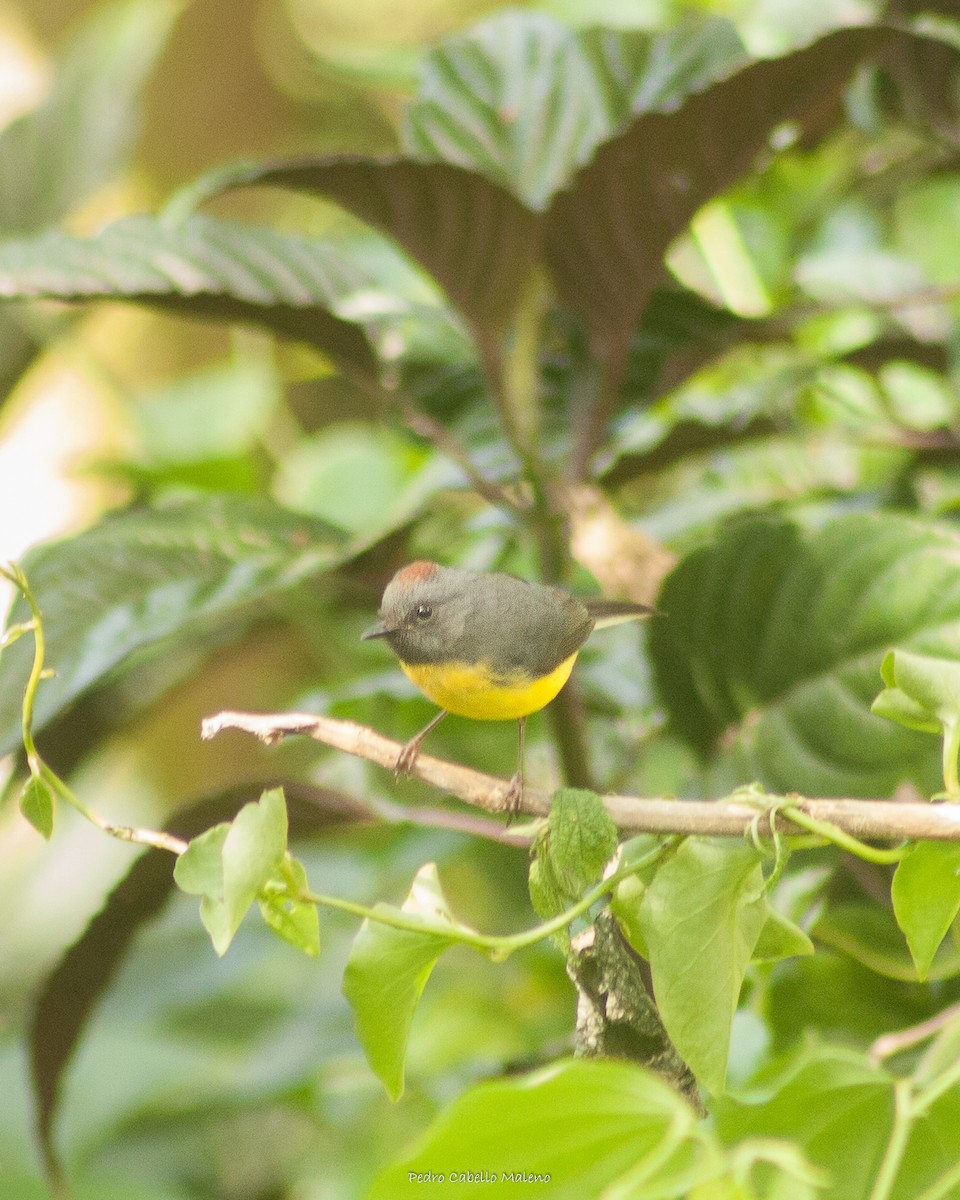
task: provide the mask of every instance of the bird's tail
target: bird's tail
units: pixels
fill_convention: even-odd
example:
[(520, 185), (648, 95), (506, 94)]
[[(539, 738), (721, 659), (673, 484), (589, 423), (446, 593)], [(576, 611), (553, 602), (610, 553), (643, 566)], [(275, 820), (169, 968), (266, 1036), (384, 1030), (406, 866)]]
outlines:
[(655, 614), (657, 610), (645, 605), (627, 601), (600, 599), (590, 599), (585, 601), (588, 612), (594, 620), (594, 628), (598, 629), (628, 621), (641, 619), (647, 616)]

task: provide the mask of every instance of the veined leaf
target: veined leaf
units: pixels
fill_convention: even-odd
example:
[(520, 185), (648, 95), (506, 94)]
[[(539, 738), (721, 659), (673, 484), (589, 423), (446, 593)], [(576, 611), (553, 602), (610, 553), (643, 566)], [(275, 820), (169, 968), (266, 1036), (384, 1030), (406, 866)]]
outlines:
[(670, 618), (651, 623), (650, 642), (658, 684), (676, 728), (705, 754), (715, 753), (722, 734), (724, 778), (733, 785), (758, 780), (773, 791), (795, 790), (812, 795), (887, 795), (905, 778), (933, 792), (940, 781), (939, 747), (933, 739), (883, 720), (869, 711), (881, 681), (880, 668), (887, 650), (894, 645), (943, 658), (960, 657), (960, 537), (954, 528), (887, 513), (841, 516), (809, 536), (787, 521), (749, 520), (730, 525), (711, 546), (691, 554), (669, 577), (658, 603)]
[[(170, 637), (189, 637), (247, 612), (255, 605), (336, 564), (348, 552), (345, 538), (325, 522), (300, 516), (264, 500), (226, 495), (182, 502), (162, 509), (124, 512), (75, 537), (35, 547), (22, 563), (44, 614), (47, 663), (57, 674), (40, 684), (34, 721), (37, 729), (135, 653), (151, 648)], [(20, 738), (20, 707), (33, 656), (32, 638), (21, 638), (0, 655), (0, 754), (11, 750)], [(8, 623), (26, 619), (23, 601), (14, 604)]]
[(445, 163), (399, 159), (367, 160), (354, 157), (333, 157), (270, 163), (240, 171), (226, 181), (231, 185), (275, 185), (327, 197), (395, 241), (438, 281), (469, 323), (485, 332), (502, 328), (514, 311), (537, 251), (537, 218), (509, 193), (480, 174)]
[(660, 867), (642, 897), (638, 910), (639, 926), (649, 953), (656, 1003), (672, 1043), (698, 1079), (712, 1093), (723, 1091), (732, 1022), (745, 972), (769, 914), (759, 856), (752, 847), (688, 837), (673, 856)]
[(286, 337), (305, 341), (327, 353), (340, 364), (368, 379), (376, 375), (375, 357), (362, 328), (347, 318), (350, 297), (368, 280), (332, 247), (314, 239), (280, 233), (270, 229), (238, 224), (199, 214), (173, 224), (141, 215), (118, 220), (88, 240), (52, 230), (24, 240), (0, 242), (0, 299), (52, 298), (67, 301), (128, 300), (196, 319), (206, 318), (260, 325)]

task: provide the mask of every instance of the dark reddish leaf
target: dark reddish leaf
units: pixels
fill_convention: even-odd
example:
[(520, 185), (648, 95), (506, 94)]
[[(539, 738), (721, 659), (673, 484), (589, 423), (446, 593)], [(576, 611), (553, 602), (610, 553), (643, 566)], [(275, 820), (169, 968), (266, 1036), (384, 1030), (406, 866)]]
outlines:
[(349, 157), (332, 157), (279, 162), (251, 168), (240, 181), (247, 184), (270, 184), (325, 196), (395, 240), (437, 280), (474, 328), (489, 333), (503, 328), (513, 312), (537, 252), (538, 218), (505, 190), (475, 172), (447, 164), (398, 158), (378, 160)]

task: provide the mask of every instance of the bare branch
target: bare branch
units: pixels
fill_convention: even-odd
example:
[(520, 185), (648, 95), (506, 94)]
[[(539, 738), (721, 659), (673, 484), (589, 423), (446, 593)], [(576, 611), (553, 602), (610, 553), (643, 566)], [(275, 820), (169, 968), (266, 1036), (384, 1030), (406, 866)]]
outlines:
[[(828, 823), (859, 839), (895, 842), (907, 840), (960, 841), (960, 804), (851, 799), (808, 799), (801, 796), (766, 796), (772, 807), (787, 805), (821, 822)], [(245, 713), (225, 711), (202, 721), (202, 737), (207, 741), (227, 729), (241, 730), (271, 745), (290, 735), (302, 735), (393, 770), (403, 745), (363, 725), (318, 715), (291, 713)], [(624, 832), (650, 832), (742, 838), (757, 818), (757, 805), (734, 799), (713, 802), (607, 795), (603, 802), (615, 823)], [(426, 754), (417, 757), (411, 775), (488, 812), (501, 813), (507, 808), (509, 782)], [(519, 810), (532, 816), (546, 816), (550, 809), (549, 793), (525, 787)], [(772, 811), (761, 818), (760, 833), (769, 833), (771, 820), (784, 835), (799, 835), (806, 832), (787, 818)]]

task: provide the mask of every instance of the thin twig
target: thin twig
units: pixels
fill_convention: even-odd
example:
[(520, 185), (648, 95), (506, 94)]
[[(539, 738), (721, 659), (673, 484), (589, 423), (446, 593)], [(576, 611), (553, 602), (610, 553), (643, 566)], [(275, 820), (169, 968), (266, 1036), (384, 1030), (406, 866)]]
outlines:
[(403, 421), (413, 432), (427, 440), (462, 470), (475, 491), (491, 505), (516, 513), (526, 513), (529, 507), (503, 487), (486, 478), (471, 459), (466, 449), (445, 427), (418, 408), (410, 401), (404, 401), (402, 408)]
[[(767, 799), (772, 807), (779, 801), (822, 824), (835, 827), (858, 839), (892, 842), (907, 840), (960, 841), (960, 804), (909, 803), (872, 799), (812, 799), (769, 795)], [(285, 713), (243, 713), (226, 711), (205, 719), (201, 736), (209, 740), (227, 728), (247, 732), (270, 745), (297, 733), (393, 770), (403, 745), (359, 724), (311, 714)], [(743, 837), (757, 818), (757, 805), (730, 799), (715, 802), (607, 795), (603, 801), (617, 827), (627, 832), (648, 832), (727, 837)], [(422, 754), (415, 761), (411, 775), (489, 813), (502, 813), (507, 807), (510, 784), (506, 780)], [(542, 790), (525, 787), (519, 810), (534, 817), (548, 815), (551, 796)], [(780, 834), (797, 836), (805, 832), (782, 813), (769, 814)]]
[(932, 1037), (948, 1025), (960, 1018), (960, 1002), (957, 1002), (924, 1021), (909, 1027), (882, 1035), (873, 1041), (869, 1049), (869, 1057), (872, 1062), (878, 1064)]

